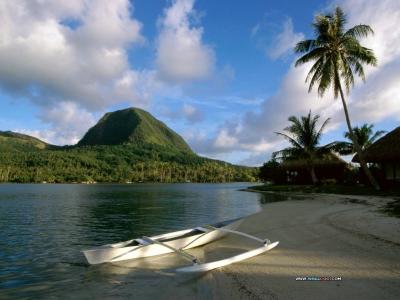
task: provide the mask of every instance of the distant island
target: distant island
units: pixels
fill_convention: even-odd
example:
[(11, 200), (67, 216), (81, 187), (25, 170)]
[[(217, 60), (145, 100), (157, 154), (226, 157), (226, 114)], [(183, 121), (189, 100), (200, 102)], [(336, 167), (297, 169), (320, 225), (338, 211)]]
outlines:
[(49, 144), (34, 137), (10, 131), (0, 131), (0, 182), (33, 183), (80, 183), (113, 182), (127, 183), (136, 182), (216, 182), (255, 181), (257, 172), (256, 168), (233, 165), (228, 163), (199, 156), (195, 154), (183, 138), (163, 123), (144, 110), (136, 108), (129, 108), (105, 114), (83, 137), (76, 145), (66, 146), (57, 146)]

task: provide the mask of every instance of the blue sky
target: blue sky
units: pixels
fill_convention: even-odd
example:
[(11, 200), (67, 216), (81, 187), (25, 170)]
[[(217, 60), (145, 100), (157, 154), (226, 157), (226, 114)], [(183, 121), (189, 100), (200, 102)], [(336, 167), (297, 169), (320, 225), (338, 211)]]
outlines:
[(370, 0), (301, 1), (228, 1), (195, 0), (151, 1), (139, 0), (93, 1), (73, 0), (63, 3), (56, 1), (9, 1), (0, 7), (0, 17), (6, 21), (0, 29), (0, 130), (13, 130), (33, 135), (55, 144), (71, 144), (77, 142), (82, 136), (105, 112), (132, 106), (144, 108), (166, 123), (186, 139), (194, 150), (202, 155), (248, 165), (259, 165), (270, 158), (271, 153), (287, 145), (273, 133), (284, 128), (290, 115), (304, 115), (311, 109), (331, 121), (322, 143), (342, 139), (345, 130), (340, 102), (334, 100), (330, 93), (319, 99), (315, 93), (308, 93), (304, 81), (308, 65), (302, 68), (294, 68), (293, 63), (296, 58), (292, 51), (293, 46), (298, 40), (312, 36), (311, 22), (317, 13), (329, 11), (337, 5), (342, 6), (348, 16), (349, 26), (362, 23), (370, 24), (375, 31), (374, 37), (364, 40), (363, 44), (374, 49), (379, 61), (378, 68), (367, 68), (367, 83), (358, 82), (348, 97), (350, 112), (356, 126), (366, 122), (376, 124), (376, 129), (390, 130), (398, 126), (400, 113), (400, 71), (400, 30), (397, 25), (400, 14), (400, 2), (395, 0), (374, 1)]

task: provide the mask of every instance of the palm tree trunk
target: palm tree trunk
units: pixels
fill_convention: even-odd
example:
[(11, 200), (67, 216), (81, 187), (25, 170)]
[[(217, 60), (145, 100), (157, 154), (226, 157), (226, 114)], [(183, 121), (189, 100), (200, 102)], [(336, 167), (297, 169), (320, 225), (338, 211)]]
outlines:
[(315, 173), (315, 169), (313, 165), (311, 165), (310, 168), (310, 173), (312, 181), (314, 185), (318, 183), (318, 180)]
[(336, 73), (337, 78), (337, 82), (339, 89), (342, 102), (344, 110), (346, 121), (348, 128), (351, 140), (352, 140), (354, 147), (358, 155), (359, 162), (369, 181), (374, 188), (379, 191), (380, 190), (380, 186), (379, 185), (371, 173), (365, 161), (362, 150), (355, 135), (354, 134), (351, 124), (347, 107), (340, 81), (340, 79), (338, 79), (338, 74)]

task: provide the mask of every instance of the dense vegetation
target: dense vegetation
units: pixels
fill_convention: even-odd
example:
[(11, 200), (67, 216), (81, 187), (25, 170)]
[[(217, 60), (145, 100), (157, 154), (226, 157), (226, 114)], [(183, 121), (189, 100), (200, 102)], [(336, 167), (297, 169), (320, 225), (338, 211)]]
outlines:
[(101, 182), (143, 182), (147, 181), (156, 182), (219, 182), (242, 181), (255, 181), (256, 168), (252, 168), (236, 166), (219, 161), (203, 158), (196, 155), (178, 151), (155, 145), (144, 145), (140, 147), (129, 145), (115, 145), (113, 146), (100, 146), (68, 147), (50, 150), (8, 151), (0, 151), (0, 182)]
[(331, 119), (327, 118), (319, 128), (317, 124), (320, 117), (318, 114), (312, 116), (311, 109), (307, 116), (298, 117), (292, 116), (288, 118), (290, 125), (284, 129), (284, 133), (278, 131), (277, 134), (284, 137), (289, 142), (290, 146), (282, 150), (273, 153), (273, 158), (277, 158), (283, 161), (301, 161), (305, 165), (309, 172), (313, 183), (316, 184), (318, 180), (315, 170), (317, 160), (324, 160), (327, 155), (332, 151), (332, 143), (324, 146), (319, 146), (323, 130)]
[(105, 114), (96, 125), (89, 129), (89, 130), (79, 142), (78, 145), (82, 146), (87, 145), (119, 145), (127, 143), (137, 145), (150, 144), (162, 146), (189, 153), (193, 153), (188, 145), (181, 136), (168, 127), (162, 122), (153, 117), (149, 112), (136, 108), (129, 108)]

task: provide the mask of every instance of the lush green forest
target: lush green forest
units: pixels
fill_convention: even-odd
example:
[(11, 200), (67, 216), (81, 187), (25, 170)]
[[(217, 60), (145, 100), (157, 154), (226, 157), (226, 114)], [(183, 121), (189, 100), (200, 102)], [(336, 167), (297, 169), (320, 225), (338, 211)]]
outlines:
[(223, 162), (200, 157), (196, 155), (180, 152), (154, 145), (144, 145), (140, 148), (132, 145), (116, 145), (114, 146), (99, 146), (69, 147), (51, 150), (9, 151), (0, 151), (0, 182), (94, 182), (189, 182), (219, 182), (242, 181), (254, 181), (257, 172), (255, 168), (236, 166)]

